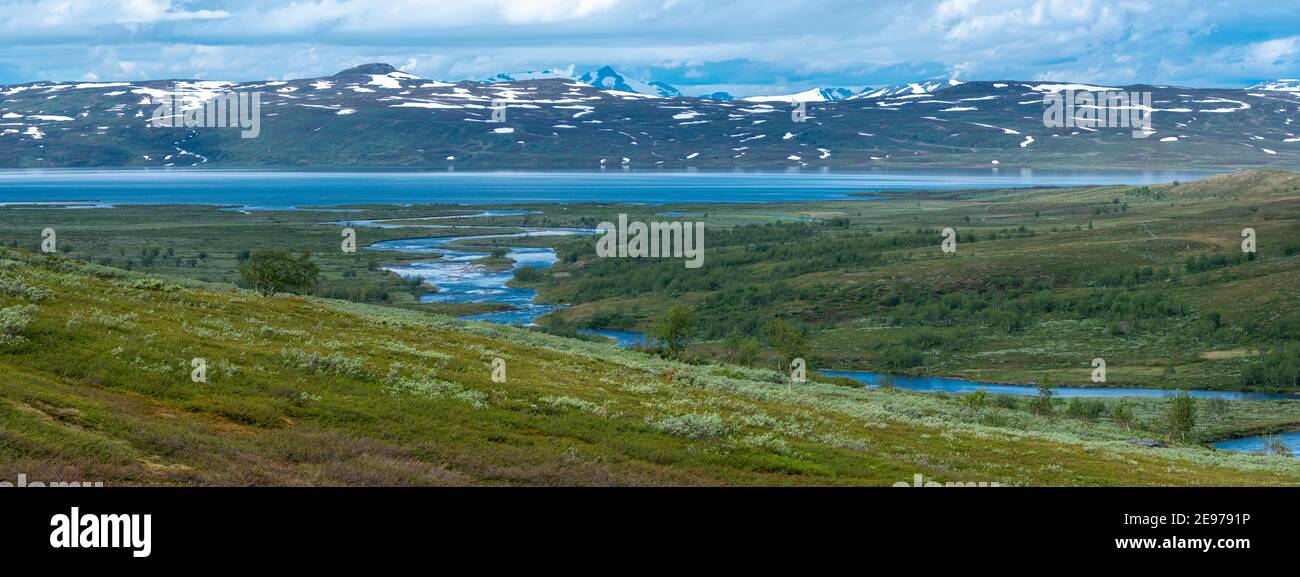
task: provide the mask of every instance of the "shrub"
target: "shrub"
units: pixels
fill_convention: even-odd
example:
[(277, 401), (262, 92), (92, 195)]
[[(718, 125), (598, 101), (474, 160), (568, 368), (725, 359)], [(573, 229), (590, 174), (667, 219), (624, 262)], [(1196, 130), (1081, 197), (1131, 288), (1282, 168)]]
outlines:
[(539, 282), (544, 278), (544, 274), (540, 269), (529, 267), (523, 267), (515, 270), (515, 280), (522, 283), (528, 283)]
[(306, 337), (308, 334), (306, 331), (298, 329), (281, 328), (268, 325), (262, 325), (259, 329), (259, 334), (264, 337), (276, 336), (302, 338)]
[(1290, 344), (1274, 347), (1264, 352), (1242, 372), (1243, 384), (1249, 386), (1265, 386), (1295, 388), (1300, 386), (1300, 345)]
[(1194, 398), (1185, 392), (1171, 398), (1166, 408), (1166, 423), (1171, 434), (1176, 432), (1182, 440), (1186, 440), (1186, 435), (1195, 426), (1197, 409)]
[(131, 330), (135, 328), (137, 316), (135, 313), (128, 313), (121, 315), (113, 315), (96, 308), (91, 311), (91, 319), (96, 323), (109, 328), (124, 330)]
[(413, 355), (424, 359), (436, 361), (440, 365), (446, 365), (454, 358), (449, 354), (433, 350), (416, 348), (401, 342), (384, 343), (382, 346), (386, 349), (396, 352)]
[(865, 384), (861, 381), (849, 377), (839, 376), (828, 376), (815, 371), (810, 378), (816, 382), (852, 388), (865, 388)]
[(695, 329), (695, 318), (690, 308), (682, 304), (674, 304), (659, 322), (652, 326), (648, 334), (666, 346), (672, 354), (677, 355), (685, 348)]
[(689, 414), (669, 416), (652, 422), (652, 427), (659, 432), (675, 436), (696, 439), (708, 439), (722, 437), (727, 433), (728, 429), (722, 417), (715, 413), (702, 414), (698, 413), (687, 413)]
[(349, 357), (336, 351), (326, 355), (315, 352), (306, 352), (295, 349), (286, 349), (282, 351), (282, 356), (286, 365), (302, 369), (311, 370), (320, 373), (358, 377), (363, 376), (367, 373), (364, 360), (358, 357)]
[(0, 295), (20, 297), (32, 302), (40, 302), (49, 297), (51, 293), (47, 290), (39, 287), (34, 287), (27, 284), (18, 276), (4, 275), (0, 275)]
[(483, 409), (488, 407), (488, 397), (485, 393), (472, 389), (468, 389), (458, 384), (434, 378), (431, 372), (421, 377), (413, 378), (397, 378), (384, 389), (391, 395), (408, 394), (432, 399), (449, 398), (465, 402), (477, 409)]
[(605, 416), (607, 413), (606, 407), (589, 401), (567, 396), (542, 396), (539, 401), (553, 407), (567, 407), (575, 409), (600, 416)]
[(891, 345), (878, 350), (875, 361), (881, 368), (894, 370), (911, 368), (922, 365), (924, 361), (924, 356), (922, 352), (905, 345)]
[(806, 340), (802, 332), (783, 319), (778, 318), (770, 321), (764, 326), (764, 332), (772, 346), (777, 350), (780, 355), (781, 366), (788, 366), (796, 358), (802, 358), (806, 356), (807, 347)]
[(167, 282), (162, 279), (154, 277), (147, 277), (145, 278), (135, 279), (128, 282), (120, 282), (116, 284), (125, 288), (154, 291), (169, 292), (180, 290), (181, 287)]
[(986, 391), (979, 390), (963, 396), (960, 400), (963, 405), (973, 410), (978, 410), (984, 408), (988, 403), (988, 395)]
[(238, 271), (245, 283), (261, 296), (271, 296), (279, 292), (307, 293), (315, 287), (320, 268), (310, 261), (310, 254), (305, 252), (296, 257), (288, 251), (263, 250), (254, 252), (248, 260), (241, 262), (238, 266)]
[(1129, 401), (1120, 401), (1113, 409), (1112, 414), (1112, 418), (1116, 425), (1124, 427), (1126, 431), (1130, 430), (1135, 418)]
[(1104, 414), (1106, 408), (1105, 403), (1098, 399), (1086, 399), (1075, 397), (1068, 402), (1066, 410), (1066, 414), (1070, 417), (1079, 419), (1092, 420), (1098, 418)]
[(1034, 396), (1030, 402), (1030, 409), (1037, 415), (1049, 415), (1053, 414), (1052, 398), (1055, 394), (1055, 388), (1049, 377), (1044, 377), (1043, 382), (1038, 385), (1038, 394)]
[(37, 311), (37, 305), (17, 305), (4, 308), (0, 308), (0, 345), (24, 340), (23, 334), (31, 320), (32, 315)]
[(1265, 449), (1265, 453), (1270, 455), (1290, 457), (1293, 453), (1289, 446), (1286, 445), (1281, 436), (1277, 435), (1268, 435), (1265, 439), (1264, 443)]

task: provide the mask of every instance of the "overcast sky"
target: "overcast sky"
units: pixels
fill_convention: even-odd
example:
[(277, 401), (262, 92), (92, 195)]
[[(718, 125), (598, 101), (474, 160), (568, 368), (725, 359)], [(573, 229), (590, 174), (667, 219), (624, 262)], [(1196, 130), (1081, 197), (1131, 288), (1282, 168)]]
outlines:
[(847, 1), (843, 0), (224, 0), (206, 1), (166, 0), (0, 0), (0, 85), (41, 80), (128, 80), (182, 78), (253, 80), (323, 76), (360, 63), (381, 61), (429, 79), (480, 79), (498, 72), (575, 66), (577, 73), (609, 63), (629, 76), (666, 81), (693, 95), (724, 89), (739, 95), (786, 93), (817, 86), (874, 86), (939, 77), (967, 80), (1061, 80), (1108, 84), (1144, 83), (1236, 87), (1267, 79), (1300, 77), (1300, 3), (1293, 0), (1192, 1), (1044, 0)]

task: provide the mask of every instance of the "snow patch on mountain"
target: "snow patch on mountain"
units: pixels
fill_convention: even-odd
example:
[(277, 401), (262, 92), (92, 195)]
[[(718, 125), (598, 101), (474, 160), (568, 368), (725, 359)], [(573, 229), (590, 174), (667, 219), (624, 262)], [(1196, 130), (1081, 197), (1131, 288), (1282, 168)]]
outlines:
[(1300, 79), (1279, 79), (1275, 80), (1263, 82), (1250, 86), (1245, 90), (1277, 91), (1288, 92), (1300, 92)]
[(743, 100), (754, 102), (785, 102), (789, 103), (806, 102), (827, 102), (846, 99), (853, 96), (852, 91), (844, 88), (813, 88), (799, 93), (783, 95), (764, 95), (743, 97)]
[(520, 72), (509, 72), (494, 74), (484, 80), (488, 83), (510, 82), (531, 80), (560, 79), (573, 81), (576, 80), (574, 73), (574, 65), (566, 68), (559, 68), (539, 70), (532, 70)]
[(388, 89), (401, 89), (402, 87), (400, 80), (405, 79), (412, 79), (419, 80), (417, 76), (412, 75), (402, 72), (395, 71), (383, 75), (375, 74), (369, 75), (372, 80), (366, 84), (373, 85)]
[(861, 92), (850, 97), (850, 99), (875, 99), (897, 97), (907, 95), (916, 95), (929, 94), (943, 89), (962, 84), (964, 82), (954, 79), (937, 79), (925, 81), (901, 84), (875, 89), (865, 89)]
[(1116, 91), (1121, 90), (1117, 88), (1082, 84), (1059, 84), (1045, 83), (1047, 84), (1029, 85), (1023, 85), (1036, 92), (1043, 92), (1054, 93), (1062, 91), (1086, 91), (1093, 92)]
[(427, 101), (414, 101), (410, 102), (404, 102), (389, 106), (392, 107), (402, 107), (436, 109), (454, 109), (465, 108), (461, 105), (454, 105), (437, 102)]
[(578, 78), (579, 82), (609, 91), (613, 91), (671, 98), (682, 96), (681, 92), (674, 87), (663, 82), (638, 80), (627, 77), (619, 73), (610, 66), (605, 66), (597, 70), (585, 73)]

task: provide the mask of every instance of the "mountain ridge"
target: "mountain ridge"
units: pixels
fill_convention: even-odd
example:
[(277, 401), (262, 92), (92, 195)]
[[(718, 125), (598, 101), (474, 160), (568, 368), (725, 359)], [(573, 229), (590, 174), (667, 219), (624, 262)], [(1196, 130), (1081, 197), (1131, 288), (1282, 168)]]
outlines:
[[(763, 101), (638, 93), (625, 88), (660, 92), (663, 87), (631, 80), (611, 68), (590, 77), (600, 88), (547, 70), (541, 79), (448, 82), (425, 79), (373, 62), (320, 78), (234, 83), (192, 80), (121, 82), (38, 82), (0, 87), (0, 168), (223, 166), (334, 166), (489, 169), (510, 168), (594, 169), (609, 165), (631, 168), (737, 168), (1026, 167), (1219, 169), (1300, 166), (1300, 92), (1135, 85), (1112, 87), (1067, 82), (939, 80), (877, 89), (827, 101), (818, 88), (807, 92), (805, 118), (792, 116), (792, 96)], [(1047, 127), (1043, 120), (1045, 96), (1065, 90), (1115, 90), (1151, 91), (1157, 105), (1151, 139), (1134, 139), (1129, 128)], [(162, 128), (148, 124), (158, 102), (175, 95), (190, 107), (224, 91), (260, 91), (261, 133), (257, 138), (241, 139), (237, 130)], [(503, 121), (492, 110), (504, 107)]]

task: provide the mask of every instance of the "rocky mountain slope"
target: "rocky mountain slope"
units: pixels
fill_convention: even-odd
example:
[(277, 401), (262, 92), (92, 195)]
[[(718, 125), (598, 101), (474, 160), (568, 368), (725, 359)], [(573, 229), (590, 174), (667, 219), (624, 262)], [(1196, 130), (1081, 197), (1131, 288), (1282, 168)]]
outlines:
[[(1244, 89), (1206, 89), (1160, 86), (1107, 87), (1023, 81), (937, 81), (879, 89), (831, 101), (815, 88), (817, 98), (801, 99), (807, 115), (799, 123), (791, 102), (685, 97), (667, 84), (634, 82), (606, 67), (582, 82), (555, 71), (499, 76), (495, 82), (426, 80), (382, 64), (370, 64), (322, 78), (236, 83), (200, 80), (60, 83), (40, 82), (0, 87), (0, 167), (253, 167), (257, 166), (320, 167), (328, 166), (484, 169), (595, 169), (621, 166), (633, 169), (733, 169), (940, 167), (1223, 168), (1300, 166), (1300, 94), (1283, 81)], [(1136, 139), (1129, 128), (1049, 128), (1043, 124), (1044, 96), (1070, 88), (1082, 90), (1109, 88), (1152, 92), (1154, 133)], [(223, 91), (261, 92), (260, 131), (256, 138), (240, 138), (240, 130), (225, 128), (175, 128), (151, 126), (148, 120), (161, 99), (175, 96), (192, 108)], [(504, 120), (494, 119), (493, 108), (505, 108)]]

